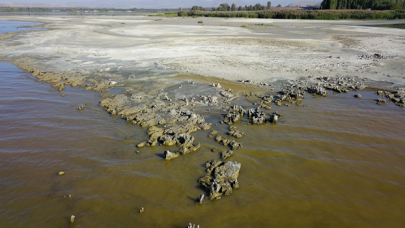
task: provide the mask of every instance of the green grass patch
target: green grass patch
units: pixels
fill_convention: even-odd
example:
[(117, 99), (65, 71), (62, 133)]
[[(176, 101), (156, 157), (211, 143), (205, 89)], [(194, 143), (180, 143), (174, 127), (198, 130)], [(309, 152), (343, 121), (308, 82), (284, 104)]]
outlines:
[(178, 15), (178, 13), (176, 12), (171, 12), (167, 13), (159, 14), (152, 15), (148, 15), (148, 16), (155, 17), (177, 17)]

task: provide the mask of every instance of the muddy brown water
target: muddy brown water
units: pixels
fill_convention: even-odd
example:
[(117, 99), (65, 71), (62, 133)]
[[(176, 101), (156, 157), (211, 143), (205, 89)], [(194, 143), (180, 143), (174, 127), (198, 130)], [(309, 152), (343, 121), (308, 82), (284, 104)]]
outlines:
[[(383, 106), (375, 105), (376, 95), (371, 92), (361, 92), (363, 99), (352, 98), (353, 94), (333, 95), (328, 98), (309, 98), (304, 100), (304, 106), (278, 107), (272, 108), (285, 115), (278, 125), (251, 126), (244, 120), (238, 124), (239, 129), (245, 131), (245, 137), (240, 140), (245, 146), (229, 159), (242, 163), (239, 181), (241, 187), (231, 195), (218, 201), (205, 200), (202, 205), (195, 204), (193, 200), (205, 191), (197, 184), (197, 179), (205, 174), (203, 165), (206, 161), (219, 158), (219, 152), (211, 152), (212, 148), (226, 149), (207, 137), (209, 131), (201, 131), (192, 135), (203, 145), (200, 150), (172, 161), (164, 161), (160, 155), (169, 147), (142, 148), (137, 155), (135, 144), (147, 137), (146, 129), (130, 124), (119, 118), (110, 116), (98, 106), (101, 94), (67, 86), (63, 94), (54, 92), (48, 84), (37, 82), (35, 78), (9, 63), (1, 62), (0, 67), (0, 203), (0, 227), (186, 227), (190, 221), (203, 227), (403, 227), (405, 223), (405, 121), (405, 111), (389, 103)], [(219, 124), (213, 127), (224, 135), (227, 126)], [(68, 223), (71, 214), (76, 216), (75, 226)], [(82, 103), (87, 105), (83, 111), (76, 110)], [(218, 123), (218, 119), (207, 118), (207, 122)], [(138, 211), (142, 206), (146, 210), (141, 215)], [(65, 171), (65, 176), (58, 176), (58, 171)], [(246, 104), (242, 99), (239, 103)]]

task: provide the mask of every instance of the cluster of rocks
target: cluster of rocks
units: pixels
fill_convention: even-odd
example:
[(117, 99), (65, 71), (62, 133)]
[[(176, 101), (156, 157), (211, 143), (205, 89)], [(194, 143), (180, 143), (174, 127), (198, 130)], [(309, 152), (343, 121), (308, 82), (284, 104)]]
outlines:
[(300, 87), (300, 89), (314, 95), (325, 96), (323, 97), (329, 96), (328, 90), (332, 91), (336, 93), (347, 93), (351, 91), (357, 91), (363, 89), (367, 87), (362, 83), (362, 81), (354, 77), (340, 77), (336, 78), (328, 77), (319, 77), (315, 79), (319, 82), (315, 85), (303, 87)]
[(325, 97), (329, 96), (329, 94), (325, 88), (321, 86), (314, 86), (316, 85), (308, 87), (306, 91), (311, 94), (313, 94)]
[(260, 107), (258, 107), (255, 109), (252, 108), (248, 110), (248, 118), (252, 119), (252, 123), (255, 124), (261, 124), (265, 123), (266, 119), (267, 119), (266, 115), (267, 114), (260, 110)]
[[(397, 91), (393, 92), (385, 91), (377, 91), (377, 95), (380, 96), (382, 96), (388, 99), (397, 105), (401, 107), (405, 107), (405, 91)], [(385, 104), (386, 102), (386, 100), (382, 98), (381, 98), (377, 100), (377, 104)]]
[(186, 227), (188, 228), (199, 228), (199, 225), (196, 226), (195, 224), (189, 223), (190, 224)]
[(222, 88), (222, 86), (218, 83), (212, 83), (212, 86), (218, 88)]
[(246, 113), (246, 112), (242, 107), (238, 105), (235, 105), (231, 107), (228, 112), (225, 116), (223, 123), (227, 123), (229, 124), (234, 123), (240, 120), (241, 119), (243, 119), (243, 117)]
[(393, 58), (390, 56), (384, 56), (380, 54), (376, 54), (372, 55), (360, 55), (359, 58), (362, 59), (372, 60), (375, 59), (388, 59), (389, 57)]
[(194, 144), (194, 139), (190, 134), (199, 130), (208, 130), (212, 124), (206, 123), (204, 117), (190, 110), (184, 109), (179, 103), (172, 103), (167, 99), (167, 95), (161, 92), (154, 96), (138, 92), (126, 95), (120, 94), (104, 100), (100, 102), (100, 106), (105, 107), (109, 113), (115, 113), (119, 116), (134, 124), (149, 128), (148, 133), (149, 139), (136, 145), (139, 149), (145, 146), (154, 146), (158, 145), (171, 146), (176, 146), (180, 149), (175, 152), (165, 151), (164, 156), (166, 160), (170, 160), (179, 157), (180, 154), (186, 154), (200, 149), (200, 143)]
[(361, 80), (355, 77), (340, 77), (336, 78), (328, 77), (321, 77), (316, 80), (320, 81), (323, 87), (328, 90), (331, 90), (338, 93), (347, 93), (350, 91), (356, 91), (365, 89), (366, 87)]
[(244, 132), (242, 132), (239, 130), (238, 130), (236, 126), (230, 125), (229, 126), (229, 130), (228, 135), (230, 135), (236, 138), (242, 138), (244, 136)]
[(207, 95), (209, 96), (199, 95), (200, 100), (201, 98), (200, 103), (210, 106), (213, 106), (218, 104), (219, 103), (218, 98), (219, 97), (215, 96)]
[(83, 110), (86, 106), (84, 105), (80, 106), (76, 109), (79, 111)]
[(248, 118), (251, 118), (253, 124), (262, 124), (267, 122), (272, 123), (277, 123), (279, 118), (281, 118), (281, 116), (279, 113), (275, 112), (273, 112), (269, 117), (267, 114), (260, 110), (260, 106), (255, 109), (252, 108), (248, 110)]
[(198, 180), (199, 183), (210, 191), (209, 200), (217, 200), (224, 196), (228, 196), (232, 194), (233, 190), (239, 188), (239, 184), (237, 180), (239, 176), (239, 173), (241, 168), (241, 164), (235, 161), (230, 161), (226, 162), (215, 160), (206, 163), (206, 175)]
[(218, 135), (218, 131), (214, 130), (212, 131), (211, 131), (209, 135), (208, 136), (208, 137), (213, 138), (217, 133)]
[(223, 161), (228, 158), (232, 156), (234, 152), (232, 150), (228, 150), (228, 151), (221, 152), (221, 158)]
[(243, 144), (238, 142), (235, 140), (231, 140), (226, 138), (219, 135), (218, 134), (215, 138), (215, 141), (221, 145), (225, 146), (229, 146), (232, 150), (235, 150), (243, 148)]
[(266, 95), (268, 96), (264, 96), (263, 95), (262, 100), (259, 105), (260, 105), (260, 107), (265, 109), (267, 110), (271, 110), (272, 106), (271, 105), (274, 99), (274, 97), (270, 95)]
[(288, 89), (284, 89), (278, 92), (279, 93), (273, 96), (271, 95), (261, 96), (262, 100), (259, 105), (262, 108), (269, 110), (272, 108), (270, 104), (274, 102), (275, 105), (280, 106), (281, 106), (283, 102), (287, 106), (291, 106), (287, 103), (296, 104), (299, 106), (301, 105), (302, 99), (306, 97), (304, 96), (305, 92), (300, 89), (302, 87), (296, 88), (293, 87)]
[(268, 83), (264, 82), (260, 82), (249, 80), (240, 80), (239, 82), (246, 84), (260, 85), (263, 86), (270, 86)]

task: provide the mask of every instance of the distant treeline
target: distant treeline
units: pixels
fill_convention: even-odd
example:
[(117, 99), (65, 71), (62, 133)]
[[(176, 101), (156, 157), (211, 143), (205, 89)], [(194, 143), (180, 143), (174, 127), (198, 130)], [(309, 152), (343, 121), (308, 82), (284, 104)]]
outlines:
[(177, 15), (182, 16), (211, 17), (234, 17), (257, 18), (291, 19), (304, 19), (327, 20), (350, 19), (362, 19), (366, 20), (383, 19), (405, 19), (405, 10), (393, 10), (377, 11), (355, 10), (263, 10), (261, 11), (179, 11)]
[[(190, 9), (192, 10), (203, 11), (210, 11), (208, 10), (215, 11), (257, 11), (262, 10), (271, 9), (271, 1), (267, 2), (267, 5), (262, 5), (259, 3), (255, 5), (245, 5), (244, 7), (242, 6), (237, 7), (235, 3), (234, 3), (230, 5), (226, 3), (220, 4), (220, 6), (218, 7), (206, 8), (199, 6), (194, 6)], [(281, 7), (280, 3), (277, 7)]]
[(405, 5), (404, 0), (323, 0), (321, 4), (321, 8), (324, 9), (363, 9), (384, 10), (394, 10), (405, 9)]

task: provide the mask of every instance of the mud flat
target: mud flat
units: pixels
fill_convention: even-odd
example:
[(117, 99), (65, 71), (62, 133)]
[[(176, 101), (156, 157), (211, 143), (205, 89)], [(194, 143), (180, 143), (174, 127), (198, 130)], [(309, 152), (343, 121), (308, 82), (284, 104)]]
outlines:
[[(238, 181), (243, 175), (244, 164), (238, 160), (237, 153), (243, 153), (245, 137), (262, 127), (279, 128), (288, 116), (286, 109), (306, 107), (306, 98), (330, 97), (336, 94), (345, 94), (351, 97), (363, 90), (376, 90), (365, 95), (374, 95), (362, 101), (378, 105), (395, 105), (400, 112), (405, 105), (405, 42), (405, 31), (380, 28), (360, 27), (361, 23), (353, 21), (309, 21), (203, 18), (204, 23), (196, 23), (202, 18), (162, 18), (137, 16), (103, 17), (18, 17), (21, 20), (44, 23), (36, 27), (48, 30), (5, 34), (1, 36), (0, 59), (12, 62), (41, 81), (49, 83), (56, 92), (62, 92), (68, 87), (81, 87), (86, 90), (102, 93), (99, 105), (113, 117), (120, 117), (130, 124), (142, 126), (147, 136), (135, 144), (132, 150), (142, 153), (150, 148), (163, 147), (158, 153), (162, 163), (175, 162), (208, 149), (202, 141), (209, 140), (220, 148), (220, 155), (212, 157), (200, 164), (206, 167), (198, 181), (208, 200), (222, 199), (244, 188), (244, 181)], [(253, 127), (248, 131), (240, 129), (240, 123)], [(85, 104), (78, 104), (77, 111), (85, 110)], [(203, 140), (194, 137), (205, 133), (207, 139)], [(0, 19), (18, 20), (11, 16)], [(197, 201), (204, 204), (201, 195)]]

